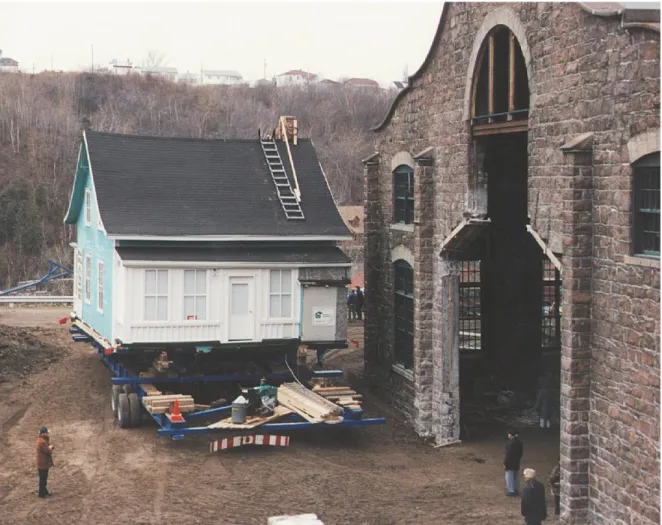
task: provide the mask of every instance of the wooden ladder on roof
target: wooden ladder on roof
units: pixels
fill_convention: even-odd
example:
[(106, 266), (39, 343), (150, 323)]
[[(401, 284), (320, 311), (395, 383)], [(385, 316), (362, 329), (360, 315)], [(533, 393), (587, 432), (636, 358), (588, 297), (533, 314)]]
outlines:
[(291, 184), (278, 150), (275, 139), (260, 139), (262, 149), (273, 180), (276, 187), (279, 199), (287, 219), (300, 220), (305, 219), (299, 200)]

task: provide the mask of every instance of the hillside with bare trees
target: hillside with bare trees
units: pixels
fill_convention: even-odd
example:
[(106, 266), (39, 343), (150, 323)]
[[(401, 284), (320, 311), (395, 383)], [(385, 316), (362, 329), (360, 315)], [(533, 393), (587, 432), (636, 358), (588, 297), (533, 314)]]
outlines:
[(395, 95), (394, 91), (353, 89), (343, 87), (321, 88), (317, 86), (281, 88), (271, 86), (247, 87), (207, 86), (199, 87), (177, 84), (154, 78), (80, 74), (44, 74), (36, 75), (0, 74), (0, 289), (43, 273), (47, 257), (66, 264), (71, 262), (70, 233), (63, 223), (73, 179), (80, 140), (80, 120), (88, 117), (93, 129), (100, 131), (165, 136), (185, 136), (205, 138), (257, 138), (259, 129), (271, 132), (280, 115), (294, 115), (299, 119), (299, 134), (313, 139), (338, 204), (359, 204), (362, 198), (362, 167), (359, 160), (373, 151), (372, 139), (368, 130), (384, 116)]

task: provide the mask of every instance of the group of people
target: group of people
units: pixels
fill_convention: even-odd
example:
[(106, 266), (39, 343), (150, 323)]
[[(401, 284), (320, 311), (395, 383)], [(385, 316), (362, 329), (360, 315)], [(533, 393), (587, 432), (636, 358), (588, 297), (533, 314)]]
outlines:
[(360, 287), (357, 286), (353, 289), (351, 289), (347, 299), (348, 309), (348, 315), (350, 321), (355, 320), (362, 321), (362, 315), (365, 299), (364, 294)]
[[(547, 506), (544, 485), (538, 480), (536, 471), (528, 467), (522, 472), (525, 484), (521, 494), (521, 513), (525, 520), (526, 525), (540, 525), (547, 517)], [(505, 448), (504, 462), (507, 496), (514, 497), (519, 496), (519, 482), (518, 475), (523, 454), (523, 444), (516, 431), (511, 430), (508, 435), (508, 441)], [(560, 465), (556, 464), (548, 479), (554, 499), (556, 515), (560, 514)]]

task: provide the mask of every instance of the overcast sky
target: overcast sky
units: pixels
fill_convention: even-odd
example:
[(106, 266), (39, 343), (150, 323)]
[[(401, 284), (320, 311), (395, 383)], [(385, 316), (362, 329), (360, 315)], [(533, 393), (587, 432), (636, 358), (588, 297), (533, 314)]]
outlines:
[(63, 70), (89, 69), (92, 59), (92, 44), (95, 67), (105, 66), (114, 58), (140, 64), (150, 49), (165, 54), (167, 65), (175, 67), (182, 73), (188, 71), (199, 73), (200, 68), (238, 70), (247, 81), (262, 78), (266, 59), (267, 79), (290, 69), (304, 69), (332, 79), (343, 77), (368, 77), (383, 83), (402, 79), (405, 66), (411, 75), (421, 64), (431, 44), (441, 13), (442, 3), (341, 3), (337, 2), (273, 3), (242, 2), (236, 3), (218, 1), (213, 3), (176, 2), (54, 3), (0, 3), (0, 48), (5, 56), (17, 60), (21, 69), (26, 71), (50, 69)]

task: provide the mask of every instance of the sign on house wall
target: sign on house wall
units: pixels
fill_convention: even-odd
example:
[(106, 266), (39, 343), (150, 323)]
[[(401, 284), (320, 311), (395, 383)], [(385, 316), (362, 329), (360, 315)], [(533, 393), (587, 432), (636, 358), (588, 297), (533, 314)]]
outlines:
[(336, 314), (336, 308), (324, 307), (313, 307), (312, 322), (313, 325), (330, 326), (335, 326)]

